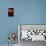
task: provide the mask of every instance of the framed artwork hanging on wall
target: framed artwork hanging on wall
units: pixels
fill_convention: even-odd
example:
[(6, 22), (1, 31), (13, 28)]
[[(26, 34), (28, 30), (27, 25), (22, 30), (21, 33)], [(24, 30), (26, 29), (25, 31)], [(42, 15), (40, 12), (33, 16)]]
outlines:
[(8, 17), (13, 17), (14, 15), (14, 8), (8, 8)]

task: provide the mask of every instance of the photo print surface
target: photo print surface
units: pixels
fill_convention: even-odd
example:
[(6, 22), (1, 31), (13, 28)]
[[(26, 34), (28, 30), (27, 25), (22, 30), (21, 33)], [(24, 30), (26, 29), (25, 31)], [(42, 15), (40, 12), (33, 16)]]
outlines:
[(14, 15), (14, 8), (8, 8), (8, 17), (13, 17)]
[(33, 25), (27, 24), (29, 25), (23, 24), (25, 25), (19, 25), (20, 29), (20, 40), (26, 40), (39, 41), (46, 41), (46, 25)]

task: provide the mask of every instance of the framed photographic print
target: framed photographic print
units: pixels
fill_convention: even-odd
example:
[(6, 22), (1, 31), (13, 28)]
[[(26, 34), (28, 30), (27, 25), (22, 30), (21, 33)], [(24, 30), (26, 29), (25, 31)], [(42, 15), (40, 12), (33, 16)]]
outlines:
[(18, 31), (19, 35), (18, 36), (20, 40), (19, 41), (23, 40), (27, 40), (36, 41), (46, 41), (46, 25), (44, 24), (21, 24), (19, 25), (18, 26)]
[(8, 17), (13, 17), (14, 15), (14, 8), (8, 8)]

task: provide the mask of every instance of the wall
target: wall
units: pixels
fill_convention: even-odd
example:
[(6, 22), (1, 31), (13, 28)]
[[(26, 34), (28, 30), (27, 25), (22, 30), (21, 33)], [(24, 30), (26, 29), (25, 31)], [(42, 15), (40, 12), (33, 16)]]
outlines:
[[(1, 44), (5, 43), (3, 44), (8, 43), (8, 41), (7, 37), (10, 31), (11, 32), (17, 32), (15, 33), (19, 32), (17, 30), (17, 24), (46, 24), (46, 0), (11, 0), (11, 3), (10, 0), (2, 1), (4, 0), (0, 1), (0, 44)], [(11, 7), (15, 8), (15, 14), (14, 12), (15, 16), (13, 17), (8, 17), (7, 10), (10, 6)], [(17, 40), (16, 41), (17, 43)]]

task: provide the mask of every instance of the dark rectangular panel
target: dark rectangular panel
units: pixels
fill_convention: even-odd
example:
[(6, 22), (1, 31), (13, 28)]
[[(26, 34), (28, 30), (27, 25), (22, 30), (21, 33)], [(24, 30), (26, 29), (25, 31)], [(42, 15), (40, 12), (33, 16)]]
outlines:
[(8, 8), (8, 17), (13, 17), (14, 15), (14, 8)]

